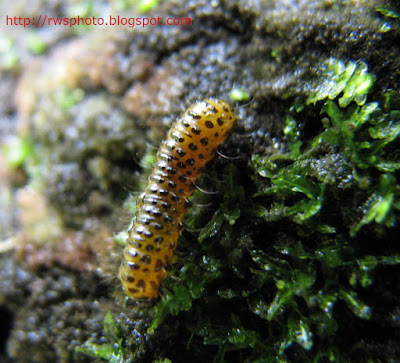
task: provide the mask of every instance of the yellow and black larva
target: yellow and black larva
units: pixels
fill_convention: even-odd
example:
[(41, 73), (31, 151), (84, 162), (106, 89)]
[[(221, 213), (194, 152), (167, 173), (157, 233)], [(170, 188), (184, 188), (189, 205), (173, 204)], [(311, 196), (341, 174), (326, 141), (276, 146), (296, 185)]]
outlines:
[(225, 140), (235, 121), (235, 118), (228, 104), (216, 99), (209, 99), (193, 105), (179, 118), (169, 131), (166, 140), (162, 142), (157, 154), (157, 160), (149, 177), (147, 186), (137, 201), (137, 210), (134, 223), (130, 230), (122, 262), (119, 271), (119, 275), (123, 289), (127, 296), (136, 299), (149, 299), (157, 297), (159, 285), (165, 274), (165, 267), (172, 259), (173, 252), (177, 245), (177, 241), (184, 228), (183, 218), (190, 206), (189, 198), (195, 188), (195, 182), (207, 163), (213, 158), (219, 144)]

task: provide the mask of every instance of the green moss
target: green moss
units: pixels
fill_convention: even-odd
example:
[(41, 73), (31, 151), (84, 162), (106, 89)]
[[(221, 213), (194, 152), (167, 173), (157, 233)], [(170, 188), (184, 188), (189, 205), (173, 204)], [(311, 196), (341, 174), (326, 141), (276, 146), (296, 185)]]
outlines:
[[(325, 186), (323, 183), (317, 183), (310, 179), (304, 178), (305, 163), (300, 160), (293, 162), (290, 168), (283, 168), (279, 166), (279, 162), (291, 160), (280, 157), (272, 158), (265, 158), (253, 155), (252, 161), (262, 176), (272, 179), (274, 183), (256, 194), (256, 196), (274, 194), (280, 198), (268, 209), (260, 208), (258, 215), (265, 218), (269, 221), (280, 219), (284, 216), (293, 216), (297, 223), (301, 223), (316, 214), (321, 208), (324, 196)], [(293, 203), (285, 203), (285, 199), (289, 198), (290, 195), (294, 196), (300, 194), (307, 198), (301, 198)]]
[[(97, 6), (92, 0), (84, 0), (84, 1), (73, 3), (67, 6), (66, 7), (66, 14), (69, 18), (73, 18), (77, 19), (79, 17), (84, 19), (93, 16), (97, 16), (98, 11)], [(91, 29), (93, 29), (94, 25), (78, 24), (80, 25), (73, 25), (73, 33), (77, 35), (81, 35), (87, 32)]]
[(3, 153), (6, 161), (9, 167), (13, 168), (17, 168), (25, 162), (28, 157), (32, 155), (33, 149), (31, 141), (26, 138), (22, 138), (15, 136), (10, 136), (6, 139), (5, 144), (2, 148)]
[(147, 13), (159, 4), (158, 0), (140, 0), (138, 3), (138, 9), (141, 14)]
[[(277, 259), (261, 249), (253, 250), (251, 256), (260, 269), (253, 270), (265, 284), (274, 282), (276, 291), (272, 304), (263, 298), (250, 300), (251, 311), (270, 322), (296, 312), (297, 318), (285, 318), (287, 329), (280, 342), (279, 356), (295, 341), (306, 350), (312, 348), (314, 332), (331, 342), (323, 357), (337, 357), (344, 353), (335, 352), (335, 344), (328, 334), (335, 334), (340, 323), (334, 317), (332, 308), (341, 302), (358, 318), (369, 321), (373, 315), (373, 309), (361, 298), (360, 289), (366, 289), (374, 284), (374, 272), (378, 266), (398, 264), (398, 256), (364, 256), (354, 262), (354, 255), (359, 253), (356, 240), (349, 242), (360, 232), (361, 228), (373, 222), (386, 228), (395, 226), (399, 208), (399, 187), (397, 181), (400, 157), (398, 147), (400, 98), (398, 92), (389, 89), (378, 101), (367, 103), (366, 97), (373, 84), (374, 77), (367, 73), (366, 64), (350, 62), (346, 67), (342, 61), (331, 59), (327, 62), (321, 83), (304, 101), (297, 99), (286, 119), (283, 130), (288, 144), (287, 152), (281, 155), (263, 156), (253, 155), (252, 159), (254, 167), (262, 178), (258, 191), (254, 196), (268, 202), (268, 208), (261, 204), (257, 213), (269, 222), (278, 222), (286, 219), (302, 226), (297, 241), (277, 239), (274, 243), (274, 248), (282, 256), (290, 256), (290, 261)], [(303, 136), (302, 122), (297, 120), (314, 116), (317, 112), (328, 117), (321, 119), (321, 131), (309, 140)], [(305, 317), (297, 300), (300, 296), (309, 307), (314, 306), (313, 314)], [(349, 277), (350, 286), (343, 284), (339, 277), (344, 273)], [(306, 247), (304, 240), (312, 242), (313, 248)], [(346, 220), (348, 227), (341, 225), (341, 220)], [(317, 293), (314, 285), (320, 286)]]
[(104, 318), (104, 332), (106, 336), (112, 343), (98, 344), (94, 343), (89, 339), (85, 344), (81, 346), (76, 348), (76, 351), (95, 358), (101, 358), (111, 363), (125, 362), (124, 357), (125, 356), (124, 349), (122, 345), (123, 341), (123, 334), (121, 328), (117, 325), (112, 316), (109, 311)]
[(350, 61), (347, 65), (342, 61), (332, 57), (327, 60), (323, 65), (321, 70), (322, 75), (314, 89), (310, 93), (305, 102), (305, 105), (314, 104), (318, 101), (329, 99), (331, 100), (337, 98), (342, 92), (342, 96), (338, 100), (340, 107), (347, 107), (353, 100), (359, 105), (363, 105), (374, 81), (374, 76), (367, 73), (367, 65), (362, 62), (358, 63)]
[(246, 101), (250, 100), (250, 95), (243, 90), (239, 88), (235, 88), (230, 92), (229, 96), (232, 100), (237, 101)]
[(373, 221), (380, 224), (384, 223), (389, 227), (394, 226), (396, 221), (394, 214), (393, 207), (399, 211), (399, 202), (395, 199), (399, 194), (399, 188), (393, 175), (389, 174), (382, 174), (380, 177), (379, 183), (375, 191), (370, 196), (363, 206), (363, 213), (364, 215), (360, 222), (352, 226), (351, 231), (353, 235), (359, 231), (362, 226), (370, 223)]
[(271, 51), (271, 55), (273, 58), (277, 58), (281, 55), (283, 48), (282, 46), (278, 46), (274, 47)]
[(390, 18), (396, 19), (400, 17), (400, 11), (398, 7), (390, 5), (385, 5), (387, 6), (376, 6), (375, 9), (384, 16)]
[(45, 42), (36, 34), (33, 33), (29, 35), (28, 40), (28, 48), (30, 52), (37, 55), (45, 52), (47, 47)]
[[(262, 177), (267, 177), (271, 181), (256, 196), (274, 194), (280, 198), (267, 210), (260, 210), (260, 215), (270, 220), (279, 210), (282, 216), (292, 216), (296, 222), (301, 222), (313, 216), (320, 211), (324, 202), (324, 192), (327, 186), (336, 184), (342, 188), (348, 186), (355, 180), (361, 188), (368, 190), (370, 194), (362, 207), (364, 216), (351, 227), (352, 236), (364, 225), (374, 221), (389, 226), (394, 224), (393, 208), (396, 204), (395, 199), (399, 192), (394, 174), (400, 167), (399, 155), (396, 149), (396, 141), (400, 132), (399, 94), (391, 89), (385, 93), (382, 102), (366, 102), (366, 96), (372, 85), (374, 77), (367, 73), (366, 65), (349, 62), (347, 66), (341, 61), (330, 58), (326, 64), (325, 72), (320, 86), (315, 89), (305, 101), (305, 106), (324, 100), (320, 113), (329, 117), (322, 119), (323, 131), (315, 136), (312, 141), (304, 145), (296, 116), (299, 113), (316, 112), (302, 105), (298, 99), (285, 121), (284, 133), (288, 142), (289, 153), (267, 157), (253, 155), (252, 159), (256, 169)], [(336, 148), (340, 158), (335, 161), (342, 163), (342, 168), (349, 169), (345, 179), (339, 175), (332, 175), (331, 166), (322, 164), (318, 155), (322, 149), (328, 150), (330, 148)], [(294, 202), (287, 202), (288, 198), (300, 193), (305, 197), (291, 198)]]
[(83, 90), (78, 88), (74, 89), (69, 89), (69, 88), (65, 86), (66, 87), (62, 87), (56, 92), (56, 96), (55, 94), (57, 104), (64, 110), (67, 111), (73, 106), (79, 102), (84, 98), (85, 94)]
[(0, 34), (0, 70), (9, 71), (15, 70), (19, 63), (19, 57), (15, 48), (14, 43), (10, 37)]

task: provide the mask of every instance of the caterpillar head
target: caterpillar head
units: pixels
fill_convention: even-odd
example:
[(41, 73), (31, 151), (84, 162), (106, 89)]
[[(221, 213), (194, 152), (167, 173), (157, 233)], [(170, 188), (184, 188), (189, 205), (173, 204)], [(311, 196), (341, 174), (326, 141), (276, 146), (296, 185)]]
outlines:
[(218, 144), (225, 140), (229, 132), (232, 128), (236, 119), (228, 104), (218, 99), (209, 99), (195, 104), (186, 112), (193, 117), (197, 118), (198, 126), (206, 133), (212, 136), (213, 143)]

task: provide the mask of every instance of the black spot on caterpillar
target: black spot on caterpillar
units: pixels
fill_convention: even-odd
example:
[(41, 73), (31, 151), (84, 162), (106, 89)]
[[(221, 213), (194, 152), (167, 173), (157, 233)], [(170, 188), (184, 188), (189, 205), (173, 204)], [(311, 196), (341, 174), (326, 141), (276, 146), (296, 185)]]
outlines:
[(149, 177), (147, 186), (137, 201), (137, 210), (134, 223), (129, 232), (122, 262), (119, 271), (119, 276), (123, 289), (127, 296), (136, 299), (150, 299), (157, 298), (159, 285), (165, 274), (165, 267), (172, 259), (173, 252), (177, 245), (178, 238), (184, 228), (183, 218), (190, 206), (189, 198), (195, 188), (195, 181), (204, 169), (206, 165), (214, 156), (219, 144), (225, 140), (235, 121), (235, 117), (228, 104), (216, 99), (209, 99), (190, 106), (186, 112), (178, 119), (168, 132), (166, 140), (162, 142), (157, 154), (157, 160)]

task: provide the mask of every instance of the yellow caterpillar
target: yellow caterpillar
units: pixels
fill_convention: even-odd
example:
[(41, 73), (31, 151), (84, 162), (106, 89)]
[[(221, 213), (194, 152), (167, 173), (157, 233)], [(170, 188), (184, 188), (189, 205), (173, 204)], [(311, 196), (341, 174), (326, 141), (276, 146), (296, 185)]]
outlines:
[(195, 188), (195, 181), (202, 172), (207, 164), (214, 156), (219, 144), (225, 140), (235, 121), (235, 117), (228, 104), (216, 99), (209, 99), (194, 104), (178, 119), (168, 132), (166, 140), (162, 142), (157, 154), (157, 160), (149, 177), (147, 186), (137, 201), (137, 210), (134, 223), (129, 233), (119, 274), (123, 289), (127, 296), (136, 299), (150, 299), (157, 298), (159, 285), (165, 274), (165, 267), (172, 259), (173, 252), (177, 245), (177, 241), (184, 228), (183, 218), (190, 206), (189, 198)]

